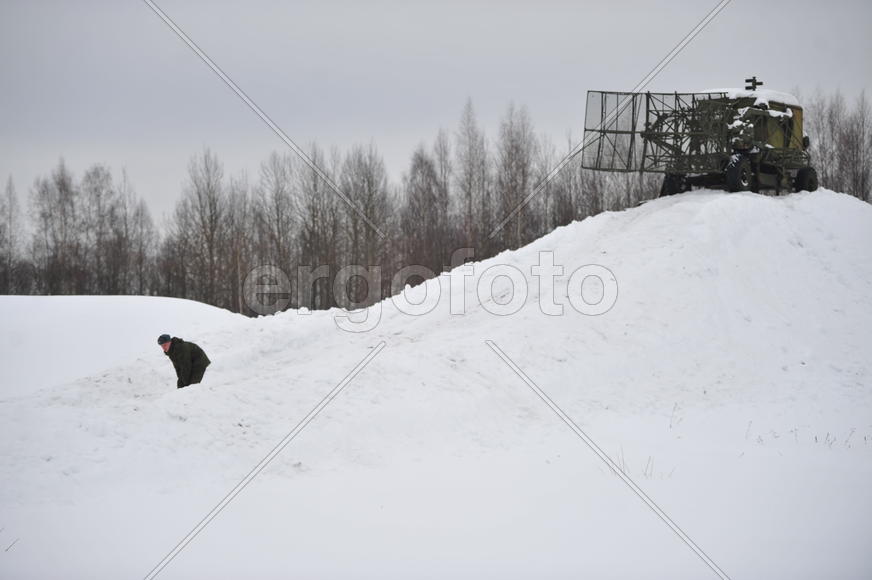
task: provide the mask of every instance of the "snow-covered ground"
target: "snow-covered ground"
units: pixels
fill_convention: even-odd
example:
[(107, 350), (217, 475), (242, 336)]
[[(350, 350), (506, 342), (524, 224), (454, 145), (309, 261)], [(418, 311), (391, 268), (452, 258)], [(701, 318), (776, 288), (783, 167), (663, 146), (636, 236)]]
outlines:
[[(3, 326), (0, 462), (0, 578), (142, 578), (344, 377), (382, 341), (386, 345), (335, 400), (160, 573), (159, 578), (698, 578), (717, 577), (484, 343), (491, 339), (595, 441), (733, 579), (872, 578), (872, 355), (872, 206), (828, 190), (780, 197), (698, 191), (573, 223), (524, 248), (475, 265), (473, 277), (465, 277), (466, 314), (450, 314), (448, 275), (428, 284), (431, 297), (441, 283), (442, 298), (431, 313), (410, 317), (386, 301), (375, 329), (351, 334), (336, 327), (337, 311), (246, 319), (190, 302), (149, 298), (0, 297)], [(598, 317), (578, 313), (567, 301), (568, 274), (590, 263), (613, 271), (620, 292), (612, 309)], [(163, 331), (200, 343), (213, 361), (202, 385), (176, 391), (172, 367), (154, 342)], [(488, 267), (509, 264), (523, 271), (531, 289), (516, 314), (496, 317), (494, 303), (479, 299), (476, 281)], [(565, 272), (552, 283), (563, 316), (542, 313), (539, 281), (530, 270), (549, 250)], [(505, 277), (494, 283), (496, 303), (504, 301)]]
[(37, 296), (1, 296), (0, 301), (0, 317), (7, 332), (0, 334), (0, 349), (2, 360), (0, 371), (0, 396), (31, 393), (39, 389), (97, 373), (124, 361), (154, 355), (154, 347), (142, 338), (153, 334), (156, 328), (173, 328), (181, 336), (196, 335), (225, 326), (240, 317), (227, 311), (200, 303), (181, 299), (120, 296), (70, 296), (49, 298)]

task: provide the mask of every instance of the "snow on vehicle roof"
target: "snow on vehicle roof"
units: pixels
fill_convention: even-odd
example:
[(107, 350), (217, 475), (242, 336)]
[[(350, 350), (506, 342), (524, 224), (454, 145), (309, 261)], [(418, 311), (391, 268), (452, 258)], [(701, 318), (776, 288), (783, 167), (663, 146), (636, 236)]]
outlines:
[(754, 91), (735, 88), (726, 88), (722, 89), (708, 89), (700, 92), (705, 93), (726, 93), (727, 97), (731, 99), (746, 98), (755, 98), (755, 105), (768, 105), (770, 101), (779, 103), (790, 106), (801, 107), (797, 98), (793, 95), (786, 93), (772, 90), (760, 89)]

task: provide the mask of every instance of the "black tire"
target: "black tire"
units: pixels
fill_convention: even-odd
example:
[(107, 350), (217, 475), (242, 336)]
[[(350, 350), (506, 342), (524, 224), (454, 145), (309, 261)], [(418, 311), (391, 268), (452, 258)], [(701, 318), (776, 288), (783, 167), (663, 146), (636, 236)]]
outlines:
[(802, 167), (797, 173), (794, 183), (795, 191), (814, 191), (818, 189), (819, 185), (816, 170), (812, 167)]
[(726, 167), (725, 174), (727, 190), (731, 192), (744, 191), (753, 191), (754, 187), (754, 176), (750, 161), (745, 155), (733, 155)]
[(687, 189), (684, 175), (674, 174), (666, 174), (663, 181), (660, 192), (660, 197), (672, 195), (684, 192)]

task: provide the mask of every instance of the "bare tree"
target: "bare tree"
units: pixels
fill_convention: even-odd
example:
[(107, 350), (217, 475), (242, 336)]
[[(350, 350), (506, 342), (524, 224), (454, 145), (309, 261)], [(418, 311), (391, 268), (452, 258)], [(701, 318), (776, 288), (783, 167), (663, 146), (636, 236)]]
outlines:
[(843, 186), (845, 192), (866, 201), (870, 201), (870, 168), (872, 168), (872, 150), (869, 146), (872, 132), (872, 116), (869, 109), (869, 103), (863, 90), (855, 103), (855, 108), (849, 113), (841, 129), (838, 145), (838, 152), (837, 156), (840, 175), (844, 182)]
[[(355, 145), (345, 157), (340, 172), (340, 186), (358, 211), (345, 208), (344, 230), (347, 242), (346, 263), (367, 266), (380, 266), (385, 262), (388, 249), (388, 238), (381, 235), (375, 230), (375, 226), (384, 233), (391, 214), (391, 208), (389, 200), (387, 175), (384, 163), (374, 144), (365, 146)], [(352, 302), (361, 302), (367, 295), (364, 280), (356, 277), (350, 281), (351, 288), (349, 297)], [(384, 288), (379, 288), (377, 292), (370, 292), (380, 296)], [(382, 279), (382, 287), (386, 286)]]
[(340, 179), (343, 190), (360, 212), (352, 211), (349, 207), (345, 212), (351, 238), (350, 257), (353, 262), (364, 265), (377, 263), (380, 258), (384, 243), (372, 225), (382, 229), (383, 224), (387, 222), (389, 214), (387, 175), (383, 161), (374, 144), (365, 146), (355, 145), (344, 159), (340, 175)]
[[(568, 162), (554, 180), (559, 182), (552, 206), (552, 222), (554, 227), (565, 225), (574, 220), (585, 216), (584, 194), (588, 193), (584, 189), (584, 177), (581, 167), (581, 157), (577, 156)], [(574, 145), (572, 134), (568, 132), (566, 136), (566, 150), (560, 153), (561, 157), (572, 152)]]
[(225, 307), (240, 313), (246, 312), (244, 304), (244, 279), (253, 265), (251, 232), (254, 225), (252, 206), (249, 193), (250, 189), (247, 176), (244, 172), (237, 177), (230, 179), (223, 227), (225, 234), (223, 238), (225, 245), (222, 251), (223, 259), (222, 279), (226, 286), (220, 294), (226, 296)]
[(35, 268), (38, 273), (39, 291), (48, 294), (68, 294), (82, 291), (83, 274), (85, 269), (81, 253), (82, 246), (80, 235), (78, 215), (79, 193), (72, 176), (62, 159), (49, 178), (37, 177), (31, 197), (30, 208), (34, 223), (32, 255)]
[[(497, 148), (496, 173), (496, 190), (501, 215), (507, 216), (520, 206), (533, 187), (533, 163), (537, 145), (529, 115), (525, 107), (517, 108), (511, 103), (500, 125), (500, 136)], [(532, 221), (533, 208), (526, 204), (504, 227), (501, 236), (505, 247), (516, 248), (531, 240), (531, 236), (534, 232), (534, 225)]]
[[(535, 236), (538, 237), (553, 230), (557, 223), (557, 205), (559, 200), (563, 198), (566, 184), (563, 175), (559, 174), (549, 181), (544, 182), (557, 161), (557, 155), (554, 143), (545, 135), (541, 135), (534, 159), (534, 174), (533, 181), (538, 184), (544, 183), (538, 195), (537, 204), (539, 210), (537, 218), (534, 218), (536, 232)], [(568, 172), (568, 167), (566, 165), (561, 173)]]
[(89, 275), (88, 293), (119, 293), (117, 282), (119, 272), (124, 265), (116, 261), (111, 261), (110, 256), (113, 246), (113, 233), (117, 233), (117, 228), (119, 205), (111, 174), (107, 167), (97, 164), (86, 170), (81, 182), (82, 208), (80, 217)]
[(844, 181), (839, 163), (839, 154), (840, 136), (843, 130), (846, 106), (844, 98), (839, 91), (830, 96), (826, 96), (818, 90), (804, 111), (804, 117), (806, 128), (806, 132), (810, 135), (811, 151), (813, 162), (818, 171), (820, 182), (823, 186), (839, 191), (844, 188)]
[[(297, 240), (299, 251), (299, 267), (312, 274), (313, 280), (300, 279), (293, 302), (311, 309), (334, 307), (336, 303), (333, 297), (332, 283), (339, 266), (342, 241), (341, 231), (342, 223), (341, 211), (338, 205), (341, 201), (318, 174), (309, 167), (303, 167), (297, 176), (294, 203), (299, 229), (297, 233)], [(315, 165), (328, 172), (328, 176), (334, 180), (339, 162), (335, 155), (332, 165), (325, 168), (325, 157), (323, 152), (316, 144), (312, 144), (309, 154)], [(319, 268), (326, 271), (325, 276), (315, 276)]]
[[(453, 167), (451, 155), (451, 146), (447, 135), (445, 131), (440, 129), (437, 134), (433, 147), (433, 156), (434, 164), (437, 176), (437, 206), (442, 207), (449, 208), (451, 195), (451, 189), (453, 173)], [(440, 229), (444, 230), (447, 234), (449, 230), (448, 217), (448, 210), (446, 209), (445, 215), (439, 216), (447, 222), (440, 225)], [(448, 238), (443, 242), (448, 243)]]
[(132, 224), (130, 242), (131, 260), (130, 265), (131, 271), (129, 291), (134, 294), (141, 295), (147, 295), (151, 293), (153, 284), (155, 251), (158, 238), (151, 216), (145, 201), (140, 199), (136, 204), (131, 217)]
[(193, 298), (192, 284), (193, 272), (190, 256), (194, 251), (193, 234), (193, 221), (190, 201), (183, 198), (177, 203), (172, 216), (165, 228), (166, 234), (160, 245), (160, 249), (157, 264), (159, 279), (159, 287), (158, 294), (183, 298)]
[(193, 158), (188, 167), (189, 179), (184, 198), (187, 211), (186, 221), (190, 231), (192, 249), (190, 256), (196, 275), (194, 281), (195, 295), (197, 299), (213, 305), (217, 299), (221, 226), (226, 204), (223, 181), (223, 167), (217, 157), (207, 148), (201, 155)]
[(580, 192), (578, 217), (583, 218), (599, 214), (605, 209), (604, 198), (604, 176), (603, 172), (582, 169), (579, 162), (578, 172)]
[(19, 249), (22, 227), (17, 195), (11, 174), (7, 181), (3, 195), (0, 199), (0, 293), (9, 294), (19, 290), (16, 283), (16, 273), (19, 257)]
[(487, 251), (483, 246), (493, 225), (493, 209), (490, 203), (488, 188), (489, 182), (488, 157), (485, 136), (478, 126), (471, 99), (468, 99), (464, 107), (456, 137), (455, 156), (455, 181), (458, 200), (458, 210), (462, 232), (462, 239), (465, 246), (474, 247), (483, 258)]
[(405, 180), (405, 203), (402, 213), (401, 229), (404, 242), (403, 253), (406, 265), (410, 264), (425, 266), (437, 274), (441, 271), (449, 250), (444, 243), (448, 211), (447, 202), (440, 194), (440, 184), (435, 162), (421, 145), (413, 154), (408, 175)]
[(293, 250), (293, 243), (295, 221), (294, 202), (295, 177), (297, 173), (294, 159), (290, 155), (273, 152), (260, 168), (260, 179), (255, 191), (254, 210), (259, 230), (264, 238), (265, 263), (269, 263), (287, 271), (291, 266)]

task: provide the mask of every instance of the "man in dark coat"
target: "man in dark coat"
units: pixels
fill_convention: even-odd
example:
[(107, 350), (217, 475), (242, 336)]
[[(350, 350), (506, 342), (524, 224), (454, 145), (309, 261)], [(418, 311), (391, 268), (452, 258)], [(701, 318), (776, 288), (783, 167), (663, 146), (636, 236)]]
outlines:
[(158, 343), (166, 354), (172, 361), (178, 377), (177, 388), (182, 388), (192, 384), (200, 383), (208, 366), (211, 362), (203, 350), (197, 345), (177, 337), (171, 337), (167, 334), (163, 334), (158, 339)]

